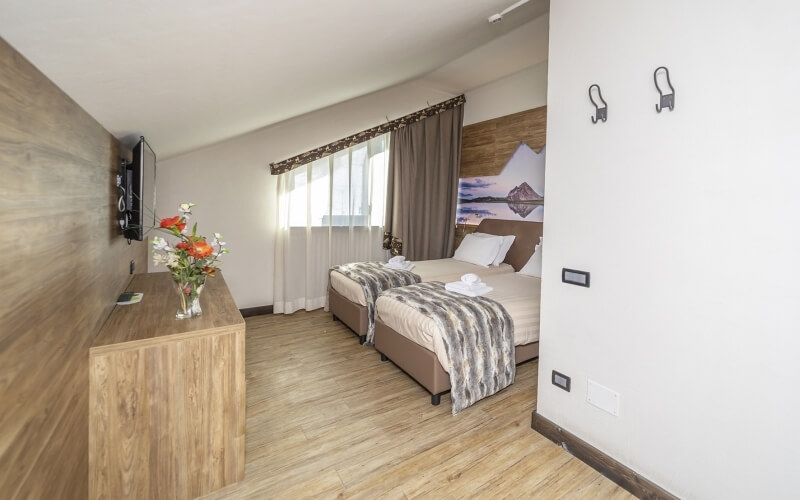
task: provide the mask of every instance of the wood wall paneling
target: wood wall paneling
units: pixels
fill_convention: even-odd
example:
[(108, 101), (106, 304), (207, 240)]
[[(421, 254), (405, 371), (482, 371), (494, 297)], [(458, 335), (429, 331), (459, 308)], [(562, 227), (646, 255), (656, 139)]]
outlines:
[(460, 178), (483, 176), (491, 176), (499, 174), (521, 142), (525, 142), (533, 151), (540, 152), (545, 145), (546, 135), (546, 106), (533, 109), (466, 126), (463, 128)]
[(116, 190), (114, 183), (121, 149), (117, 140), (0, 37), (0, 244), (5, 254), (0, 263), (0, 319), (0, 481), (2, 496), (13, 498), (86, 498), (88, 491), (88, 349), (129, 280), (128, 263), (134, 259), (139, 269), (144, 269), (148, 250), (142, 242), (129, 245), (116, 232)]
[[(547, 108), (544, 106), (465, 126), (463, 129), (461, 162), (459, 178), (499, 175), (521, 142), (525, 142), (529, 147), (538, 153), (544, 148), (546, 139), (546, 128)], [(475, 231), (478, 225), (458, 224), (456, 228), (455, 249), (460, 244), (464, 236)]]

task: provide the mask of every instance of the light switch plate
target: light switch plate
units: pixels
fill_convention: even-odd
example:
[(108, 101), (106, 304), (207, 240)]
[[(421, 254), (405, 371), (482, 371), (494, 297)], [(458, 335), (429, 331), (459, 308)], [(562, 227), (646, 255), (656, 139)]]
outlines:
[(552, 384), (570, 393), (571, 387), (571, 378), (553, 369), (551, 379)]
[(564, 283), (576, 285), (588, 288), (590, 287), (590, 273), (587, 271), (583, 271), (565, 268), (562, 268), (562, 282)]
[(591, 380), (588, 380), (587, 391), (587, 402), (615, 416), (619, 416), (620, 394)]

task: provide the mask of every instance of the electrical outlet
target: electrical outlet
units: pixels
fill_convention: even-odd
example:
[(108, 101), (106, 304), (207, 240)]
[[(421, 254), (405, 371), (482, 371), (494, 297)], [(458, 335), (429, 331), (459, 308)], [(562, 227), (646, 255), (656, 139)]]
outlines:
[(136, 265), (134, 260), (131, 260), (129, 264), (130, 274), (134, 274), (135, 269)]

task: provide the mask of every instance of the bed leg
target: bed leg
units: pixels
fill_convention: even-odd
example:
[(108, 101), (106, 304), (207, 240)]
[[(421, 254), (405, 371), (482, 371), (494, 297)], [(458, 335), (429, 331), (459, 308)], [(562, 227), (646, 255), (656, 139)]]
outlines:
[(332, 316), (332, 320), (335, 321), (339, 321), (339, 319), (335, 314), (333, 315)]
[(381, 353), (380, 356), (381, 361), (383, 362), (388, 361), (388, 357), (385, 354)]
[(440, 403), (440, 394), (436, 394), (431, 396), (431, 404), (435, 406), (439, 405)]
[(363, 336), (359, 336), (359, 344), (363, 345), (366, 341), (366, 335), (361, 335)]

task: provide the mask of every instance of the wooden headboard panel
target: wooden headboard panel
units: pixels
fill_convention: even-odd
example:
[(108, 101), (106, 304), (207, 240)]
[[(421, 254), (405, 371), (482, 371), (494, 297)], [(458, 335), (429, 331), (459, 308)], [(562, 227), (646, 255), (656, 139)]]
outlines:
[(502, 236), (511, 235), (517, 236), (503, 261), (513, 266), (517, 272), (525, 265), (532, 255), (535, 247), (543, 233), (543, 222), (518, 221), (493, 219), (482, 219), (475, 232), (479, 232)]
[(522, 141), (538, 154), (545, 147), (547, 108), (544, 106), (469, 125), (463, 128), (459, 178), (499, 175)]

